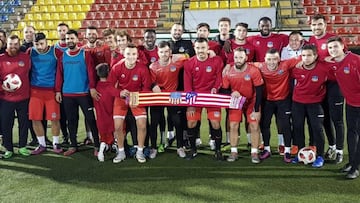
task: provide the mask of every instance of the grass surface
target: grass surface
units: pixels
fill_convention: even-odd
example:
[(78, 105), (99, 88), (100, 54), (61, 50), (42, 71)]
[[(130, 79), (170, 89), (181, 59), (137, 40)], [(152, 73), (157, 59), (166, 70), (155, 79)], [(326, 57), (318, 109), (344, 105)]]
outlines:
[[(292, 164), (283, 163), (282, 158), (274, 153), (272, 157), (257, 165), (252, 164), (244, 143), (246, 139), (244, 135), (240, 140), (241, 146), (240, 159), (232, 163), (216, 161), (212, 159), (213, 152), (203, 148), (194, 160), (188, 161), (177, 157), (175, 148), (170, 148), (164, 153), (158, 154), (158, 158), (139, 165), (135, 159), (130, 158), (119, 164), (113, 164), (112, 159), (116, 154), (106, 153), (105, 163), (99, 163), (93, 155), (92, 147), (82, 147), (80, 152), (70, 157), (65, 157), (48, 152), (38, 156), (24, 157), (17, 155), (9, 160), (0, 160), (0, 202), (161, 202), (310, 202), (360, 202), (360, 180), (347, 181), (338, 170), (342, 165), (327, 163), (320, 169), (313, 169), (310, 165)], [(202, 141), (207, 144), (208, 138), (206, 120), (202, 128)], [(84, 139), (84, 132), (82, 127), (79, 132), (79, 141)], [(277, 138), (273, 135), (272, 142), (273, 146), (277, 147)], [(84, 126), (81, 119), (80, 127)], [(348, 160), (346, 155), (344, 163)]]

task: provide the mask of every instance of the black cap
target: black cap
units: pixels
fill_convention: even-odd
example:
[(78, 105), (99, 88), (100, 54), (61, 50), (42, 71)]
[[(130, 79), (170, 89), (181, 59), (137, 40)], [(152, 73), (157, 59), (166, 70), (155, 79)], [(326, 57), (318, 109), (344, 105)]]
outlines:
[(35, 42), (37, 42), (41, 40), (46, 39), (46, 35), (44, 33), (40, 32), (38, 33), (36, 33), (35, 36)]

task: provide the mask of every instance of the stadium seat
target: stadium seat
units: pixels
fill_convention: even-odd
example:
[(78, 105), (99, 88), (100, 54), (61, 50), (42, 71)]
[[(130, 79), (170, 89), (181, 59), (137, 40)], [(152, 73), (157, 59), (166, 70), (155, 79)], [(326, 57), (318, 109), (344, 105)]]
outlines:
[(47, 20), (51, 20), (51, 16), (50, 13), (42, 13), (42, 20), (47, 21)]
[(330, 6), (329, 9), (329, 14), (340, 14), (340, 10), (339, 7), (335, 6)]
[(95, 19), (96, 12), (88, 12), (86, 15), (86, 19)]
[(208, 9), (209, 7), (209, 3), (206, 1), (200, 1), (199, 4), (199, 9)]
[(47, 0), (38, 0), (35, 2), (39, 5), (45, 5), (47, 3), (45, 1)]
[(271, 5), (270, 0), (261, 0), (260, 6), (263, 7), (271, 7)]
[(328, 14), (328, 7), (324, 6), (320, 6), (320, 8), (319, 6), (317, 12), (324, 15)]
[(316, 7), (317, 6), (325, 5), (325, 4), (324, 0), (314, 0), (313, 3)]
[(159, 12), (157, 11), (145, 11), (147, 18), (159, 18)]
[(352, 14), (353, 12), (352, 7), (351, 7), (347, 5), (343, 5), (341, 11), (342, 14)]
[(73, 5), (73, 11), (76, 12), (85, 12), (85, 10), (82, 10), (82, 5), (76, 4), (78, 5)]
[(348, 34), (348, 32), (346, 28), (344, 27), (339, 27), (338, 29), (337, 27), (336, 34), (341, 35)]
[(360, 0), (350, 0), (349, 4), (350, 2), (350, 5), (359, 5), (360, 4)]
[(82, 28), (81, 27), (81, 21), (79, 20), (75, 20), (77, 21), (72, 21), (72, 28), (77, 30), (78, 29)]
[(240, 0), (240, 8), (248, 8), (250, 5), (248, 0)]
[(22, 21), (18, 23), (17, 28), (18, 30), (22, 30), (26, 25), (26, 22)]
[(335, 24), (343, 24), (344, 22), (342, 18), (342, 16), (332, 16), (332, 23)]
[(161, 10), (161, 3), (159, 2), (154, 2), (152, 6), (152, 9), (155, 10)]
[(336, 1), (334, 0), (326, 0), (326, 4), (329, 5), (336, 5)]
[(304, 7), (304, 14), (307, 15), (311, 15), (315, 14), (315, 10), (314, 7)]
[(84, 12), (79, 12), (81, 13), (77, 13), (77, 19), (81, 19), (81, 20), (86, 18), (86, 13)]
[(51, 39), (57, 39), (58, 38), (58, 34), (56, 30), (51, 30), (47, 33), (49, 34), (48, 38)]
[(360, 14), (360, 5), (356, 6), (355, 5), (354, 14)]
[(82, 12), (87, 12), (91, 10), (91, 5), (82, 5), (81, 8)]
[(358, 22), (357, 21), (357, 17), (344, 17), (344, 23), (347, 24), (357, 24)]
[[(68, 14), (69, 13), (62, 13), (58, 16), (60, 16), (60, 20), (68, 20), (69, 19)], [(70, 27), (70, 26), (69, 25), (69, 27)]]
[(339, 5), (348, 5), (349, 4), (349, 0), (338, 0), (337, 3)]
[(67, 12), (73, 12), (73, 5), (65, 5), (64, 7), (64, 11)]
[(24, 19), (24, 21), (28, 21), (33, 19), (33, 14), (31, 13), (26, 13)]
[(118, 4), (111, 4), (108, 6), (108, 10), (111, 11), (117, 11), (118, 9)]
[(240, 6), (239, 1), (232, 1), (234, 0), (230, 1), (230, 8), (232, 9), (241, 7)]
[(45, 29), (48, 30), (52, 30), (57, 28), (57, 24), (55, 23), (53, 22), (55, 21), (46, 21), (45, 24)]
[(360, 35), (354, 37), (353, 45), (358, 46), (360, 46)]
[(36, 21), (41, 21), (42, 19), (42, 17), (40, 13), (36, 13), (34, 14), (33, 15), (33, 19), (31, 20)]
[(113, 18), (116, 19), (122, 19), (124, 15), (123, 16), (124, 12), (120, 11), (116, 12), (114, 12)]
[(251, 0), (250, 5), (251, 8), (256, 8), (260, 7), (260, 0)]
[(228, 9), (229, 7), (229, 1), (225, 0), (223, 0), (219, 2), (219, 8), (222, 9)]
[(68, 19), (71, 20), (77, 20), (77, 14), (74, 12), (70, 13), (68, 13)]
[(218, 9), (219, 7), (219, 2), (217, 1), (209, 1), (209, 9)]
[(57, 12), (57, 9), (55, 5), (50, 5), (46, 6), (48, 12)]
[(115, 15), (111, 12), (105, 12), (103, 16), (103, 19), (113, 19), (113, 15)]
[(59, 13), (51, 13), (51, 19), (54, 20), (60, 20), (60, 16)]
[(32, 5), (31, 12), (34, 13), (40, 12), (40, 6), (34, 5), (33, 7)]
[(57, 5), (56, 8), (56, 12), (65, 12), (65, 8), (64, 5)]
[(45, 29), (45, 25), (43, 21), (36, 21), (35, 23), (35, 27), (37, 30), (41, 30)]
[(357, 26), (353, 26), (355, 27), (350, 27), (350, 31), (348, 31), (352, 34), (360, 34), (360, 28)]
[(302, 5), (305, 6), (312, 6), (312, 1), (310, 0), (302, 0)]

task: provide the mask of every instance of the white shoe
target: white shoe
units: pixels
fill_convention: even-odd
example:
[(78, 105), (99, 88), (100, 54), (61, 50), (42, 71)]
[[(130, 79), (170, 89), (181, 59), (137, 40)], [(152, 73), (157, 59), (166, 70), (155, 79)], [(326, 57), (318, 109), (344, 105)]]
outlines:
[(201, 139), (200, 138), (196, 138), (196, 146), (199, 147), (202, 143)]
[(181, 158), (185, 158), (186, 156), (186, 154), (184, 148), (178, 148), (177, 151), (178, 156)]
[(106, 143), (102, 142), (101, 141), (100, 146), (97, 157), (100, 162), (104, 162), (104, 152), (106, 149), (106, 145), (107, 147)]
[(150, 156), (149, 154), (150, 159), (152, 159), (156, 158), (157, 154), (157, 150), (155, 149), (151, 149), (150, 152)]
[(212, 151), (216, 149), (215, 142), (215, 140), (211, 139), (210, 138), (209, 143), (210, 148)]
[(125, 160), (126, 156), (124, 151), (118, 151), (116, 156), (113, 160), (113, 163), (119, 163), (124, 160)]
[(137, 151), (135, 157), (139, 163), (145, 163), (146, 161), (146, 159), (143, 153), (144, 152)]

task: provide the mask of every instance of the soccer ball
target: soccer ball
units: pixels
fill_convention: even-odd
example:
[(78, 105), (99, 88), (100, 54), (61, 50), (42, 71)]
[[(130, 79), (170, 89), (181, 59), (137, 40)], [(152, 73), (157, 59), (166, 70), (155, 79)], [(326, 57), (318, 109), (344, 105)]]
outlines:
[(309, 147), (305, 147), (301, 149), (300, 149), (298, 153), (298, 156), (299, 162), (303, 162), (304, 164), (308, 164), (314, 162), (316, 158), (316, 153), (313, 148)]
[(22, 82), (20, 78), (17, 74), (11, 73), (7, 75), (4, 78), (3, 82), (3, 86), (7, 87), (9, 89), (14, 91), (20, 88), (22, 84)]

